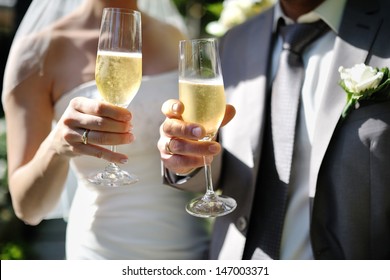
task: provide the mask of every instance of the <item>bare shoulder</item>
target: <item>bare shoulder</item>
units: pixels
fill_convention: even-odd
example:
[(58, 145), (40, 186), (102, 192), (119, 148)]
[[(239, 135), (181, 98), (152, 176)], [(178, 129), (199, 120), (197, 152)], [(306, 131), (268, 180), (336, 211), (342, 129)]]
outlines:
[[(76, 86), (80, 83), (94, 79), (94, 65), (96, 57), (98, 30), (86, 28), (83, 24), (73, 17), (67, 17), (58, 21), (38, 32), (33, 33), (18, 37), (14, 42), (9, 56), (7, 69), (5, 79), (6, 80), (4, 92), (9, 92), (13, 91), (13, 94), (20, 94), (25, 95), (26, 89), (37, 89), (31, 92), (27, 96), (36, 99), (35, 95), (46, 96), (55, 102), (62, 94)], [(17, 85), (19, 90), (14, 90)]]
[[(18, 36), (14, 39), (8, 57), (6, 69), (4, 75), (3, 94), (3, 98), (12, 91), (15, 94), (19, 94), (21, 88), (27, 83), (30, 88), (32, 79), (28, 79), (34, 75), (37, 77), (41, 76), (42, 71), (44, 67), (44, 58), (51, 40), (49, 32), (45, 31), (40, 32), (31, 33)], [(47, 80), (39, 79), (42, 83)], [(16, 86), (18, 89), (15, 90)]]

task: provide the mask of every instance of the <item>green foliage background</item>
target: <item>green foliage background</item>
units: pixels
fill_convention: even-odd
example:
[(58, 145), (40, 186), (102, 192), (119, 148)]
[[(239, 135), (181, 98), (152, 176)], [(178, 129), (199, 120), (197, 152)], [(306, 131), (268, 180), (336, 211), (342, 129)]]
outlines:
[(205, 28), (208, 23), (212, 21), (218, 20), (222, 10), (223, 6), (223, 0), (211, 0), (207, 1), (197, 0), (173, 0), (177, 7), (180, 13), (186, 18), (191, 18), (199, 21), (199, 25), (200, 32), (199, 37), (203, 37), (209, 35), (205, 32)]

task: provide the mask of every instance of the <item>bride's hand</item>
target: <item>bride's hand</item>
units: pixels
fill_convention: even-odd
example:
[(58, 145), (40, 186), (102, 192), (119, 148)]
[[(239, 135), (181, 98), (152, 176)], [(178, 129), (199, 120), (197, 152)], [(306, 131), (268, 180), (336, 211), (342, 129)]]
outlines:
[(100, 145), (118, 145), (130, 143), (134, 141), (134, 135), (132, 134), (131, 113), (126, 109), (107, 103), (83, 97), (77, 97), (71, 100), (66, 110), (51, 134), (53, 138), (53, 148), (56, 149), (57, 154), (64, 155), (71, 157), (82, 155), (87, 155), (105, 159), (110, 162), (123, 163), (127, 162), (128, 157), (123, 154), (113, 152), (109, 149)]

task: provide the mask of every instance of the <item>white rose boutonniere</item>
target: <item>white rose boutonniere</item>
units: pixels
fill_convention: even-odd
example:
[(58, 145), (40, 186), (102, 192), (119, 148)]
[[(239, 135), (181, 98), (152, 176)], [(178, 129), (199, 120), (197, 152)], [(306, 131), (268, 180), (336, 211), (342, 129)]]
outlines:
[(351, 68), (340, 67), (339, 71), (341, 79), (340, 84), (347, 94), (347, 103), (342, 113), (342, 118), (345, 118), (353, 108), (356, 108), (360, 101), (367, 100), (376, 100), (381, 101), (390, 99), (390, 92), (389, 88), (390, 84), (389, 71), (387, 67), (380, 70), (378, 68), (374, 68), (361, 63), (362, 64), (357, 64)]

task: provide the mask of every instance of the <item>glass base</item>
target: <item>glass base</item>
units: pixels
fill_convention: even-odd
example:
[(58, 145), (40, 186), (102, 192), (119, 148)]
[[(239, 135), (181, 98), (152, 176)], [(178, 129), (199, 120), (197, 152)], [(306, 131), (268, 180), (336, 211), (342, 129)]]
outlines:
[(237, 205), (236, 201), (232, 198), (223, 195), (219, 196), (214, 194), (210, 195), (206, 194), (206, 195), (194, 199), (189, 202), (186, 207), (186, 211), (193, 216), (205, 218), (222, 216), (230, 213), (234, 211)]
[(110, 165), (105, 168), (105, 170), (92, 176), (88, 178), (88, 181), (96, 185), (99, 185), (111, 187), (118, 187), (130, 185), (135, 183), (139, 181), (139, 180), (136, 176), (125, 171), (120, 169), (117, 165), (116, 165), (112, 163)]

